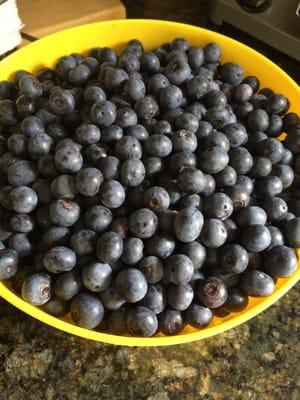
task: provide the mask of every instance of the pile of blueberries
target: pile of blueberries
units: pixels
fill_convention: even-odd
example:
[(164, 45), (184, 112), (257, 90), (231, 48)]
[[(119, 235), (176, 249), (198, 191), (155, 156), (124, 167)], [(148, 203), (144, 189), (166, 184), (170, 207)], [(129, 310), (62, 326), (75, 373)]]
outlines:
[[(278, 278), (291, 276), (297, 268), (297, 256), (294, 249), (300, 246), (300, 118), (290, 111), (288, 98), (267, 88), (261, 88), (256, 76), (244, 76), (244, 69), (236, 63), (220, 63), (221, 50), (218, 44), (210, 43), (203, 47), (191, 47), (185, 38), (178, 38), (151, 51), (144, 51), (142, 43), (136, 39), (130, 40), (119, 56), (112, 48), (93, 48), (87, 56), (72, 54), (60, 58), (55, 68), (43, 68), (34, 75), (24, 70), (16, 71), (13, 81), (0, 81), (0, 280), (9, 280), (14, 290), (30, 303), (57, 317), (70, 313), (74, 322), (82, 327), (110, 332), (118, 335), (151, 336), (159, 331), (167, 335), (179, 334), (187, 324), (198, 329), (209, 325), (214, 316), (223, 317), (247, 308), (249, 296), (267, 296), (272, 294)], [(284, 143), (277, 139), (282, 134), (287, 136)]]

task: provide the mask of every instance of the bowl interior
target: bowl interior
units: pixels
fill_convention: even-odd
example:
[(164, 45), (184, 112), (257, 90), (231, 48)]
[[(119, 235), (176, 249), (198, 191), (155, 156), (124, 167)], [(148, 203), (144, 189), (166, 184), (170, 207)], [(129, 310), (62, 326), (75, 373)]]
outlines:
[[(211, 31), (196, 27), (179, 23), (151, 20), (115, 20), (76, 27), (48, 36), (21, 49), (0, 62), (0, 79), (8, 79), (12, 77), (14, 71), (24, 69), (34, 72), (43, 67), (53, 67), (60, 56), (76, 52), (83, 53), (93, 47), (100, 46), (110, 46), (119, 51), (129, 39), (136, 38), (140, 39), (148, 50), (177, 37), (185, 37), (192, 45), (200, 46), (213, 41), (218, 42), (222, 48), (222, 62), (230, 61), (240, 63), (244, 68), (247, 75), (255, 75), (260, 79), (262, 87), (270, 87), (274, 90), (285, 94), (291, 102), (291, 111), (298, 109), (300, 101), (300, 91), (298, 86), (288, 75), (272, 62), (252, 49), (234, 40)], [(277, 280), (275, 293), (267, 298), (251, 298), (247, 309), (240, 313), (233, 313), (223, 319), (215, 317), (211, 325), (201, 331), (187, 326), (180, 335), (169, 337), (159, 335), (153, 338), (141, 338), (113, 335), (85, 329), (74, 325), (68, 317), (61, 319), (55, 318), (47, 314), (40, 309), (25, 302), (11, 290), (9, 283), (0, 282), (0, 296), (18, 308), (35, 318), (54, 327), (70, 333), (90, 339), (119, 345), (140, 346), (153, 346), (177, 344), (205, 338), (223, 332), (244, 322), (263, 311), (285, 294), (300, 278), (300, 267), (291, 278)]]

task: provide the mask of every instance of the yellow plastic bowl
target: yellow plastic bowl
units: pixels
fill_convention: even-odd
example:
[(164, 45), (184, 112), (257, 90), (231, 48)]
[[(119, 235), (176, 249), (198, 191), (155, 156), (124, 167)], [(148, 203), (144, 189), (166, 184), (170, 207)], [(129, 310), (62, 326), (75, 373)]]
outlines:
[[(245, 68), (246, 74), (256, 75), (261, 81), (261, 85), (269, 87), (278, 92), (284, 93), (289, 99), (291, 103), (291, 110), (298, 111), (300, 100), (300, 91), (298, 85), (281, 69), (262, 55), (250, 48), (234, 40), (214, 32), (193, 26), (171, 22), (152, 20), (115, 20), (76, 27), (49, 36), (35, 42), (19, 50), (0, 62), (0, 79), (9, 79), (16, 70), (25, 69), (33, 72), (44, 66), (53, 67), (60, 56), (74, 52), (85, 52), (92, 47), (101, 46), (111, 46), (119, 51), (131, 37), (140, 39), (148, 50), (153, 48), (176, 37), (183, 36), (193, 45), (200, 46), (213, 41), (218, 42), (223, 48), (222, 62), (231, 61), (239, 63)], [(8, 283), (0, 282), (0, 296), (16, 307), (33, 317), (49, 325), (69, 333), (89, 339), (118, 345), (137, 346), (156, 346), (171, 345), (203, 339), (220, 333), (237, 326), (255, 316), (269, 307), (288, 291), (300, 278), (300, 269), (298, 264), (298, 269), (292, 277), (278, 280), (275, 291), (271, 296), (264, 298), (251, 298), (247, 309), (239, 313), (235, 313), (223, 318), (215, 318), (210, 326), (202, 330), (198, 330), (188, 327), (179, 335), (168, 337), (161, 335), (150, 338), (140, 338), (125, 336), (118, 336), (85, 329), (74, 325), (68, 317), (60, 319), (51, 316), (41, 310), (25, 302), (12, 291)]]

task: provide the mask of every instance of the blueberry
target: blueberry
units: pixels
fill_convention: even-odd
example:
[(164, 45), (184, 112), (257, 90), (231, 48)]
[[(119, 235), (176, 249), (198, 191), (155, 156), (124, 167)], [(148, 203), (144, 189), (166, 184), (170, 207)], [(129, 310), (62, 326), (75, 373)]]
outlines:
[(168, 208), (170, 204), (170, 198), (168, 192), (162, 187), (156, 186), (154, 186), (145, 191), (144, 198), (144, 202), (145, 206), (149, 208), (155, 212), (159, 212), (164, 210)]
[(140, 58), (141, 67), (141, 71), (147, 72), (151, 74), (157, 73), (160, 67), (160, 62), (158, 58), (154, 53), (150, 52), (143, 52)]
[(70, 144), (71, 145), (66, 145), (62, 146), (55, 151), (55, 165), (58, 170), (63, 173), (77, 173), (82, 168), (83, 162), (83, 158), (81, 154), (80, 149)]
[(155, 256), (162, 259), (167, 259), (173, 252), (175, 248), (175, 242), (174, 237), (167, 233), (162, 232), (164, 233), (158, 233), (154, 235), (149, 239), (146, 242), (145, 246), (146, 250), (146, 254), (150, 256)]
[(117, 115), (116, 114), (116, 108), (115, 104), (110, 101), (100, 101), (102, 102), (97, 102), (92, 105), (90, 112), (91, 119), (93, 123), (102, 128), (109, 126), (109, 125), (113, 124), (116, 119)]
[(283, 117), (283, 128), (284, 132), (287, 132), (292, 128), (298, 125), (300, 121), (299, 118), (298, 114), (297, 114), (293, 112), (288, 112), (290, 113), (286, 113)]
[(22, 133), (28, 137), (31, 137), (37, 134), (41, 134), (44, 133), (44, 124), (42, 120), (35, 116), (29, 116), (25, 118), (24, 118), (21, 123), (21, 129)]
[(227, 98), (225, 94), (220, 90), (211, 90), (205, 95), (204, 100), (207, 108), (218, 106), (223, 107), (227, 104)]
[(257, 157), (253, 157), (253, 165), (250, 172), (251, 176), (255, 178), (259, 178), (268, 176), (271, 173), (272, 169), (272, 164), (269, 158), (264, 157), (260, 156), (255, 156)]
[(129, 219), (129, 228), (133, 235), (137, 236), (139, 238), (144, 239), (149, 238), (154, 235), (156, 231), (158, 223), (158, 219), (155, 213), (149, 209), (143, 208), (132, 213)]
[[(147, 86), (149, 90), (149, 92), (153, 95), (159, 96), (160, 91), (165, 88), (171, 85), (167, 77), (164, 75), (160, 73), (158, 73), (153, 75), (148, 79)], [(178, 92), (179, 94), (179, 90), (178, 88)], [(176, 89), (173, 90), (176, 91)]]
[(245, 228), (242, 233), (242, 243), (248, 251), (257, 252), (261, 252), (269, 246), (271, 242), (271, 235), (267, 227), (263, 225), (258, 224), (254, 224)]
[(185, 243), (191, 242), (197, 239), (201, 232), (203, 225), (203, 217), (202, 213), (198, 210), (194, 208), (186, 208), (179, 211), (176, 215), (174, 219), (174, 232), (178, 240), (179, 240)]
[(230, 147), (230, 143), (227, 137), (223, 133), (218, 131), (214, 131), (205, 138), (204, 137), (203, 143), (205, 148), (208, 148), (216, 146), (220, 147), (226, 151), (226, 152), (229, 151)]
[(144, 276), (141, 271), (135, 268), (127, 268), (118, 273), (116, 280), (116, 288), (119, 293), (127, 302), (132, 303), (138, 302), (144, 298), (147, 292), (148, 285), (146, 280)]
[(159, 101), (162, 108), (169, 110), (173, 110), (180, 106), (182, 102), (183, 98), (183, 94), (181, 89), (178, 87), (174, 85), (166, 85), (165, 83), (164, 87), (161, 88), (159, 92)]
[(283, 123), (282, 119), (279, 115), (275, 114), (271, 114), (269, 118), (269, 125), (266, 131), (266, 134), (270, 137), (277, 137), (281, 134), (283, 127)]
[(187, 256), (183, 254), (175, 254), (166, 260), (164, 274), (165, 272), (165, 277), (167, 281), (175, 284), (179, 284), (184, 285), (190, 282), (193, 276), (194, 272), (194, 265), (191, 259)]
[(38, 202), (38, 198), (36, 192), (32, 189), (30, 187), (24, 186), (18, 186), (11, 191), (10, 194), (11, 205), (14, 211), (18, 213), (22, 213), (26, 214), (32, 212), (36, 207)]
[(223, 221), (227, 219), (232, 214), (233, 210), (233, 205), (232, 201), (229, 196), (224, 193), (219, 192), (215, 192), (205, 198), (204, 202), (203, 211), (204, 215), (213, 218), (217, 218)]
[[(66, 245), (69, 241), (71, 235), (70, 234), (70, 229), (66, 227), (53, 226), (44, 232), (42, 239), (43, 244), (46, 248), (50, 248), (57, 245)], [(14, 221), (17, 217), (18, 216), (12, 218), (14, 218)]]
[(244, 77), (244, 71), (242, 67), (240, 65), (232, 63), (225, 63), (221, 68), (221, 77), (222, 81), (229, 83), (235, 86), (239, 85), (242, 81)]
[(14, 233), (14, 234), (10, 236), (8, 244), (9, 247), (17, 252), (20, 258), (25, 258), (29, 256), (32, 252), (33, 250), (33, 246), (27, 234), (25, 233)]
[(123, 128), (127, 128), (136, 125), (138, 121), (137, 119), (137, 115), (133, 109), (131, 107), (123, 106), (124, 107), (119, 107), (117, 110), (115, 124), (120, 127)]
[(281, 142), (274, 138), (269, 138), (260, 142), (258, 150), (259, 154), (265, 157), (269, 158), (273, 165), (274, 164), (280, 162), (283, 157), (284, 148)]
[(197, 146), (197, 138), (195, 134), (190, 131), (186, 129), (183, 128), (173, 133), (172, 138), (173, 148), (175, 152), (188, 151), (193, 152), (196, 150)]
[(165, 289), (162, 285), (158, 284), (150, 284), (152, 285), (148, 285), (148, 289), (146, 294), (140, 304), (145, 307), (149, 308), (151, 310), (156, 314), (159, 314), (165, 309), (166, 305), (166, 293)]
[(18, 112), (21, 117), (26, 117), (31, 115), (34, 114), (35, 110), (35, 106), (34, 99), (33, 100), (30, 96), (24, 95), (22, 95), (18, 97), (16, 101), (16, 108)]
[(161, 157), (151, 156), (147, 157), (146, 156), (143, 160), (144, 168), (145, 166), (146, 175), (147, 177), (151, 177), (156, 175), (163, 171), (163, 162)]
[(237, 288), (232, 288), (228, 290), (228, 296), (226, 301), (223, 305), (222, 307), (225, 311), (230, 312), (238, 312), (242, 311), (248, 306), (249, 300), (247, 295), (241, 289)]
[(250, 195), (248, 190), (243, 185), (237, 184), (233, 186), (231, 186), (226, 188), (226, 193), (231, 199), (233, 204), (234, 210), (235, 211), (241, 210), (242, 208), (247, 207), (250, 201)]
[(300, 152), (300, 130), (298, 125), (294, 126), (296, 127), (290, 128), (290, 129), (284, 143), (287, 148), (294, 154), (299, 154)]
[(288, 212), (288, 208), (287, 204), (282, 198), (278, 197), (270, 197), (265, 200), (263, 205), (266, 212), (267, 213), (268, 221), (272, 222), (277, 221), (279, 221), (284, 218), (287, 212)]
[(281, 179), (276, 176), (269, 175), (269, 176), (261, 178), (255, 182), (255, 187), (256, 195), (261, 198), (268, 197), (272, 197), (277, 195), (281, 193), (283, 189), (283, 185)]
[[(187, 112), (183, 112), (183, 113), (176, 117), (175, 120), (175, 128), (179, 130), (185, 130), (192, 134), (196, 133), (199, 126), (199, 123), (197, 118), (194, 114)], [(194, 150), (186, 149), (192, 151)]]
[(58, 115), (65, 115), (74, 111), (75, 107), (75, 99), (73, 94), (70, 90), (56, 89), (51, 92), (49, 99), (49, 106), (51, 111)]
[(208, 63), (216, 63), (219, 61), (221, 54), (221, 50), (220, 46), (216, 43), (207, 43), (209, 44), (205, 45), (203, 49), (205, 61)]
[(223, 222), (222, 221), (215, 218), (210, 218), (212, 219), (206, 219), (204, 222), (203, 227), (200, 238), (201, 243), (210, 248), (217, 248), (222, 246), (225, 242), (227, 238), (227, 231), (225, 226)]
[(203, 201), (201, 197), (197, 194), (189, 194), (180, 198), (177, 204), (178, 209), (180, 210), (184, 208), (190, 207), (197, 208), (201, 211), (202, 211), (203, 207)]
[(101, 135), (101, 142), (104, 143), (114, 143), (119, 140), (123, 138), (123, 129), (120, 127), (116, 125), (110, 125), (102, 130)]
[(100, 236), (97, 242), (96, 254), (99, 260), (105, 263), (113, 263), (117, 261), (121, 256), (123, 252), (123, 241), (120, 235), (116, 233), (111, 231), (107, 231)]
[(145, 168), (143, 162), (139, 160), (129, 159), (124, 161), (121, 167), (120, 171), (120, 175), (121, 181), (124, 186), (127, 186), (132, 187), (140, 185), (143, 181), (145, 177), (146, 173)]
[(205, 174), (205, 186), (204, 191), (203, 189), (201, 193), (204, 197), (208, 196), (213, 193), (216, 187), (216, 182), (213, 176), (208, 174)]
[(110, 265), (106, 263), (92, 262), (85, 266), (82, 271), (82, 280), (85, 287), (92, 292), (101, 292), (108, 288), (111, 282), (112, 278), (112, 270)]
[(224, 270), (230, 273), (241, 273), (245, 271), (248, 265), (249, 260), (247, 251), (243, 247), (238, 244), (225, 244), (220, 250), (218, 254), (219, 260), (221, 265)]
[(61, 299), (66, 301), (70, 300), (76, 296), (79, 292), (82, 286), (82, 284), (77, 275), (72, 272), (66, 272), (61, 274), (60, 274), (57, 278), (54, 285), (54, 291), (55, 295)]
[(275, 287), (274, 279), (273, 281), (272, 277), (261, 271), (257, 270), (249, 270), (242, 276), (241, 283), (241, 287), (247, 295), (254, 297), (262, 297), (271, 295), (274, 291)]
[(285, 189), (291, 186), (294, 180), (294, 172), (292, 168), (288, 165), (284, 165), (278, 164), (272, 166), (272, 174), (273, 176), (277, 176), (281, 180), (283, 185), (283, 189)]
[(78, 191), (75, 184), (75, 180), (73, 176), (64, 174), (65, 175), (60, 175), (53, 180), (50, 187), (52, 196), (58, 199), (74, 199), (74, 198), (78, 192)]
[(283, 231), (286, 243), (286, 245), (291, 247), (296, 248), (300, 247), (300, 218), (294, 218), (290, 220), (285, 222), (283, 226)]
[(233, 148), (243, 145), (247, 140), (247, 132), (243, 124), (237, 123), (232, 123), (227, 125), (224, 129), (224, 134), (226, 135), (230, 142), (230, 146)]
[(90, 254), (93, 254), (95, 248), (96, 240), (96, 234), (94, 231), (87, 229), (82, 229), (78, 231), (77, 231), (71, 236), (70, 243), (72, 248), (78, 256), (82, 256)]
[(137, 124), (130, 127), (126, 130), (126, 133), (127, 135), (135, 137), (137, 140), (142, 141), (146, 141), (149, 136), (149, 134), (147, 130), (144, 126), (140, 124)]
[(283, 245), (279, 245), (272, 248), (266, 252), (263, 258), (263, 263), (264, 271), (273, 277), (278, 278), (283, 278), (291, 276), (295, 272), (297, 268), (298, 263), (297, 256), (294, 249), (288, 247)]
[(104, 310), (102, 302), (94, 295), (86, 293), (80, 293), (72, 300), (71, 307), (71, 313), (73, 321), (80, 326), (84, 328), (92, 329), (97, 327), (101, 322), (103, 318), (104, 314)]
[(242, 103), (248, 101), (249, 101), (253, 94), (253, 90), (251, 86), (250, 85), (246, 83), (239, 84), (241, 85), (236, 86), (234, 91), (233, 98), (237, 103)]
[(239, 234), (239, 230), (236, 224), (232, 219), (229, 218), (224, 221), (223, 220), (226, 229), (227, 231), (227, 242), (233, 242), (237, 240)]
[(36, 98), (42, 96), (43, 92), (42, 86), (39, 80), (35, 77), (31, 75), (24, 75), (19, 81), (19, 88), (22, 93), (23, 94), (31, 97), (32, 98)]
[(30, 215), (26, 214), (16, 214), (11, 217), (10, 221), (10, 225), (12, 229), (16, 232), (23, 233), (28, 233), (32, 231), (34, 229), (35, 225), (33, 218)]
[(236, 186), (240, 186), (244, 190), (250, 195), (251, 195), (254, 190), (254, 182), (249, 176), (245, 175), (238, 175), (237, 177)]
[(120, 207), (124, 202), (125, 200), (125, 192), (123, 186), (116, 180), (109, 180), (102, 183), (100, 190), (100, 199), (102, 203), (105, 207), (112, 208), (112, 209)]
[(83, 64), (78, 65), (74, 68), (69, 71), (68, 74), (68, 78), (70, 83), (76, 86), (84, 86), (88, 80), (91, 76), (91, 72), (90, 68), (86, 65), (82, 63)]
[(161, 157), (165, 157), (169, 155), (171, 153), (172, 149), (172, 143), (170, 139), (167, 136), (159, 134), (155, 134), (150, 136), (149, 137), (145, 142), (145, 149), (149, 155), (154, 156)]
[(128, 331), (135, 336), (141, 336), (148, 337), (153, 336), (156, 332), (158, 328), (158, 323), (157, 318), (154, 312), (150, 309), (146, 307), (141, 306), (137, 306), (130, 309), (127, 314), (127, 319), (126, 317)]
[(222, 280), (216, 277), (209, 277), (200, 283), (199, 287), (197, 289), (196, 296), (201, 302), (204, 306), (212, 309), (217, 308), (223, 305), (227, 299), (228, 293), (226, 287), (222, 281)]
[(152, 256), (149, 256), (145, 257), (139, 262), (138, 267), (141, 270), (145, 277), (148, 283), (153, 284), (159, 282), (162, 278), (164, 273), (164, 269), (163, 265), (161, 261), (158, 257)]
[(156, 101), (152, 96), (148, 95), (143, 98), (135, 103), (135, 107), (134, 108), (139, 118), (140, 119), (144, 121), (150, 120), (156, 116), (159, 112), (159, 107)]
[(22, 287), (22, 296), (24, 300), (31, 304), (36, 305), (42, 305), (46, 303), (50, 300), (51, 294), (51, 278), (48, 274), (42, 273), (35, 273), (24, 280)]
[(165, 68), (165, 73), (170, 82), (175, 85), (180, 85), (187, 81), (190, 77), (191, 75), (191, 71), (189, 66), (187, 62), (184, 58), (176, 57), (175, 57), (169, 61)]
[(237, 174), (235, 170), (232, 166), (228, 165), (223, 169), (223, 170), (219, 172), (214, 176), (216, 183), (217, 188), (221, 188), (221, 189), (228, 186), (232, 186), (236, 184), (237, 178)]
[(166, 309), (160, 314), (159, 315), (159, 330), (163, 332), (166, 335), (175, 335), (179, 333), (183, 330), (184, 326), (184, 323), (181, 312), (176, 310), (170, 309)]
[(124, 298), (119, 294), (113, 283), (109, 287), (100, 293), (100, 297), (106, 310), (116, 310), (120, 308), (125, 302)]
[(52, 297), (49, 301), (42, 306), (43, 311), (47, 312), (49, 314), (54, 316), (58, 318), (62, 317), (68, 313), (69, 311), (69, 303), (57, 297)]
[(213, 318), (213, 315), (210, 309), (210, 308), (205, 307), (197, 304), (193, 304), (184, 312), (184, 316), (187, 323), (192, 326), (198, 329), (204, 328), (210, 324)]
[(202, 170), (206, 173), (211, 174), (215, 174), (221, 171), (226, 167), (229, 162), (229, 157), (226, 151), (221, 148), (222, 147), (214, 146), (206, 150), (201, 154), (200, 161), (200, 166)]
[(104, 91), (101, 87), (94, 85), (96, 86), (90, 86), (85, 89), (84, 94), (84, 99), (86, 103), (91, 105), (97, 102), (102, 102), (106, 100), (106, 95)]
[(130, 78), (125, 82), (124, 87), (124, 93), (127, 99), (132, 102), (136, 102), (144, 98), (146, 93), (146, 88), (144, 82), (140, 79)]
[(245, 228), (251, 225), (265, 225), (267, 221), (267, 215), (264, 209), (260, 207), (256, 206), (249, 206), (247, 207), (246, 207), (238, 213), (236, 215), (235, 220), (237, 224), (241, 227)]
[(100, 189), (100, 185), (102, 184), (103, 180), (103, 176), (101, 172), (97, 169), (95, 168), (82, 168), (77, 174), (75, 179), (77, 190), (78, 188), (79, 193), (85, 196), (89, 197), (94, 196), (98, 193)]
[(17, 160), (8, 167), (7, 172), (7, 179), (10, 185), (15, 186), (25, 186), (33, 183), (37, 179), (39, 174), (35, 164), (29, 161), (23, 160)]
[(19, 259), (18, 252), (13, 249), (7, 248), (1, 248), (0, 251), (0, 279), (3, 280), (10, 279), (17, 274), (18, 264)]
[(104, 63), (105, 62), (109, 62), (115, 65), (117, 62), (117, 56), (115, 52), (112, 48), (108, 47), (104, 47), (100, 48), (97, 54), (97, 58), (100, 64)]
[(119, 176), (119, 170), (120, 162), (118, 158), (114, 156), (107, 156), (109, 157), (104, 157), (99, 160), (98, 163), (98, 167), (101, 172), (102, 172), (104, 179), (108, 180), (113, 179), (117, 179)]
[(49, 250), (48, 250), (44, 257), (43, 262), (45, 267), (49, 272), (56, 273), (66, 272), (72, 270), (76, 263), (76, 255), (74, 251), (64, 246), (56, 246)]
[(194, 296), (194, 293), (192, 287), (188, 284), (182, 285), (178, 285), (172, 284), (167, 287), (167, 299), (169, 306), (178, 311), (183, 311), (187, 309), (191, 304)]
[(237, 173), (242, 175), (248, 173), (251, 169), (253, 165), (253, 160), (252, 156), (246, 148), (242, 147), (236, 147), (238, 148), (231, 149), (229, 153), (229, 161), (230, 165), (234, 168)]
[(124, 239), (127, 237), (128, 229), (128, 218), (124, 217), (120, 217), (115, 219), (114, 219), (110, 226), (110, 230), (120, 235), (121, 238)]
[(268, 96), (266, 104), (266, 111), (269, 113), (284, 114), (288, 110), (289, 104), (289, 103), (286, 97), (281, 94), (271, 94), (273, 95)]
[(186, 90), (188, 97), (192, 100), (196, 101), (201, 99), (208, 93), (209, 89), (209, 81), (204, 77), (200, 75), (196, 75), (186, 83)]
[(75, 133), (74, 138), (77, 142), (84, 145), (86, 144), (90, 144), (97, 143), (100, 139), (101, 135), (100, 130), (96, 125), (92, 124), (82, 124), (77, 128)]
[(142, 154), (142, 148), (140, 142), (135, 137), (131, 136), (124, 136), (123, 138), (118, 141), (117, 142), (115, 148), (116, 155), (122, 160), (132, 159), (133, 160), (138, 160), (141, 158)]
[(264, 131), (268, 128), (269, 124), (269, 117), (267, 113), (262, 109), (257, 109), (250, 112), (249, 113), (247, 117), (247, 126), (249, 130), (253, 132), (260, 131)]
[(117, 68), (111, 68), (109, 69), (108, 69), (104, 77), (104, 86), (107, 91), (111, 93), (117, 93), (123, 88), (124, 84), (128, 78), (128, 74), (123, 69)]
[(270, 232), (271, 236), (271, 243), (267, 250), (269, 250), (274, 247), (276, 246), (280, 246), (284, 244), (284, 239), (283, 234), (279, 228), (275, 226), (269, 225), (267, 226)]
[(70, 200), (59, 199), (59, 200), (52, 202), (49, 207), (50, 217), (53, 223), (58, 225), (67, 227), (71, 226), (75, 224), (79, 218), (80, 214), (80, 208), (77, 203)]
[(205, 176), (201, 171), (201, 170), (191, 167), (185, 167), (187, 168), (183, 168), (179, 174), (177, 184), (178, 182), (178, 187), (183, 191), (187, 193), (197, 193), (201, 192), (205, 189), (206, 181)]

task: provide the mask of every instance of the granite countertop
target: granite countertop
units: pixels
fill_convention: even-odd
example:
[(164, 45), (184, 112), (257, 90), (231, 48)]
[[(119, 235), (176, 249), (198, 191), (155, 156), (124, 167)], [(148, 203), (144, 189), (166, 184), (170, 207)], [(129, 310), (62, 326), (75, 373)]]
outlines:
[[(218, 336), (205, 340), (187, 344), (161, 348), (134, 348), (120, 347), (91, 342), (61, 332), (40, 323), (0, 300), (0, 400), (107, 400), (193, 400), (197, 399), (210, 400), (300, 400), (300, 286), (297, 285), (275, 305), (249, 322)], [(204, 1), (195, 2), (191, 0), (154, 1), (146, 0), (139, 1), (127, 0), (126, 4), (129, 17), (162, 18), (206, 26)], [(222, 31), (258, 49), (277, 62), (297, 80), (299, 66), (295, 61), (258, 42), (254, 39), (231, 28), (225, 26)]]

